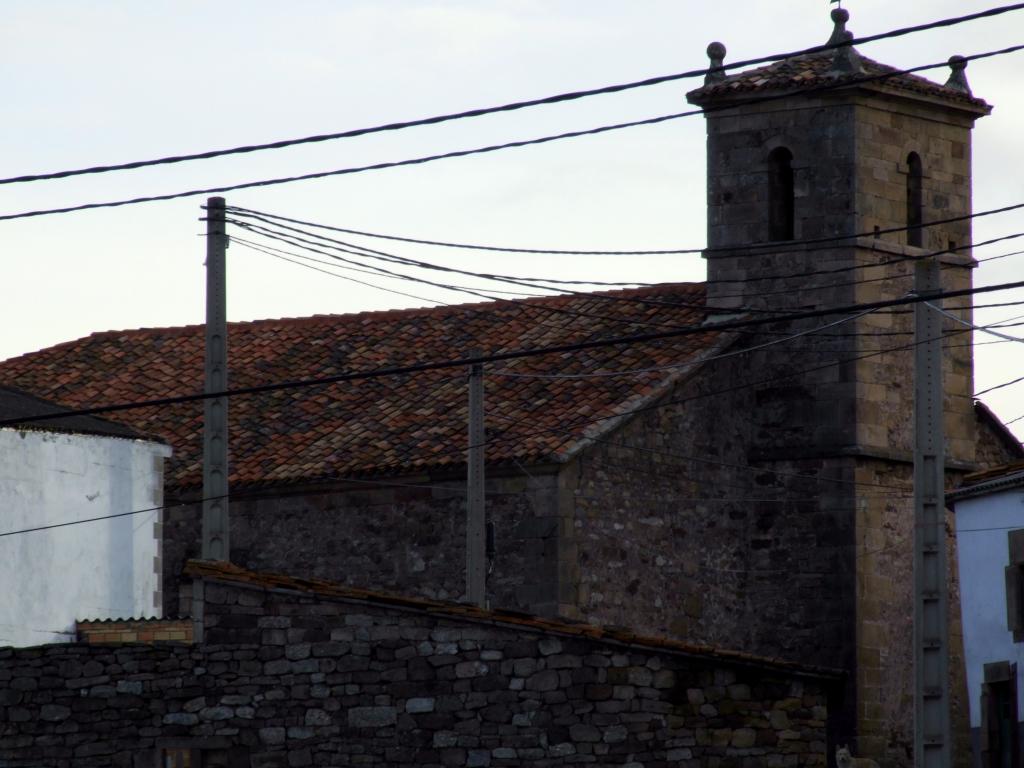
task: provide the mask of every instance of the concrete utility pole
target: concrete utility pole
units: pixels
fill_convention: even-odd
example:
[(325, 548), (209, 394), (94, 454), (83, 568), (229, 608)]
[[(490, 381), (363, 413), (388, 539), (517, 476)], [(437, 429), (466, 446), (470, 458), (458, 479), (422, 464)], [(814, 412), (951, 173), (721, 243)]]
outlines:
[[(922, 301), (915, 305), (915, 368), (914, 539), (915, 744), (914, 759), (916, 768), (951, 768), (950, 700), (949, 695), (947, 561), (944, 492), (944, 448), (942, 358), (942, 316)], [(933, 256), (918, 261), (915, 265), (915, 293), (922, 297), (941, 289), (939, 259)]]
[[(485, 441), (483, 367), (480, 363), (471, 366), (469, 377), (469, 414), (467, 468), (466, 593), (468, 601), (482, 608), (486, 607), (486, 518), (484, 485), (485, 481), (484, 466)], [(474, 351), (471, 355), (475, 356), (479, 353)]]
[[(227, 397), (204, 399), (203, 499), (202, 536), (202, 559), (226, 561), (230, 559), (228, 472)], [(207, 202), (206, 218), (207, 224), (207, 269), (205, 345), (205, 393), (227, 390), (226, 257), (227, 244), (224, 197), (210, 197)]]

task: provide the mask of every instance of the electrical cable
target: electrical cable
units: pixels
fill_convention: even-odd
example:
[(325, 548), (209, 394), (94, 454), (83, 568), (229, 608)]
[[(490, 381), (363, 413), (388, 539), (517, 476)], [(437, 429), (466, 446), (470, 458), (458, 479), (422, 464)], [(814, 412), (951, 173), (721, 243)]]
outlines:
[[(679, 301), (663, 301), (634, 297), (582, 292), (569, 289), (556, 288), (534, 284), (541, 278), (520, 278), (451, 268), (347, 243), (331, 238), (280, 224), (287, 230), (301, 232), (328, 242), (324, 247), (356, 255), (364, 253), (371, 258), (422, 268), (454, 273), (516, 285), (553, 291), (557, 290), (595, 300), (630, 303), (654, 306), (692, 306), (706, 309), (706, 304), (702, 302), (698, 305)], [(283, 235), (275, 230), (234, 220), (227, 221), (270, 238), (334, 258), (338, 257), (307, 245), (310, 241), (289, 234)], [(1024, 237), (1024, 231), (972, 244), (937, 251), (917, 257), (906, 257), (900, 260), (926, 258), (960, 250), (982, 247), (1007, 240)], [(830, 284), (826, 287), (854, 286), (869, 283), (907, 278), (912, 275), (906, 274), (895, 276), (885, 276)], [(778, 314), (780, 310), (766, 310), (741, 306), (732, 308), (735, 312), (765, 314)], [(778, 295), (791, 295), (794, 289), (769, 292), (759, 292), (757, 296)], [(637, 323), (653, 327), (666, 324), (647, 321)], [(747, 294), (717, 295), (717, 298), (743, 297)], [(808, 286), (806, 290), (818, 290), (823, 286)], [(465, 291), (475, 296), (483, 295), (474, 291)], [(353, 251), (351, 247), (360, 248), (360, 253)], [(457, 286), (445, 287), (464, 290)], [(438, 285), (428, 280), (429, 285)]]
[(550, 379), (554, 380), (565, 379), (571, 380), (626, 376), (701, 366), (705, 363), (734, 357), (774, 346), (806, 336), (819, 334), (820, 331), (853, 321), (870, 314), (872, 309), (864, 312), (809, 329), (753, 346), (687, 362), (649, 368), (613, 371), (601, 371), (584, 374), (547, 374), (517, 373), (500, 369), (488, 370), (488, 376), (500, 376), (510, 378)]
[[(489, 153), (506, 149), (544, 144), (559, 140), (599, 134), (627, 128), (659, 124), (671, 120), (717, 111), (710, 108), (666, 115), (535, 138), (508, 142), (465, 150), (458, 150), (396, 161), (390, 161), (361, 166), (198, 189), (180, 192), (77, 205), (0, 215), (0, 221), (11, 220), (170, 200), (201, 195), (215, 195), (237, 190), (263, 187), (377, 170), (423, 164), (439, 160)], [(772, 94), (741, 102), (730, 103), (720, 109), (732, 109), (745, 104), (752, 104), (849, 87), (857, 84), (878, 81), (910, 73), (948, 66), (947, 61), (903, 70), (896, 70), (882, 74), (857, 78), (845, 78), (839, 83), (820, 86), (790, 93)], [(1024, 49), (1023, 45), (962, 57), (967, 61), (1008, 54)]]
[[(272, 235), (265, 232), (258, 232), (263, 236), (350, 264), (364, 265), (388, 278), (405, 280), (462, 293), (486, 300), (504, 304), (510, 304), (524, 310), (574, 317), (582, 317), (590, 320), (599, 319), (620, 324), (646, 327), (679, 329), (678, 324), (611, 316), (526, 301), (512, 300), (463, 286), (441, 283), (377, 267), (329, 253), (304, 243), (300, 238), (297, 242), (293, 236)], [(677, 308), (691, 308), (702, 312), (706, 309), (704, 303), (688, 303), (680, 302), (668, 305)], [(340, 251), (359, 256), (366, 256), (367, 254), (338, 246), (325, 246)], [(588, 299), (603, 298), (602, 294), (572, 292)], [(769, 310), (754, 310), (759, 313), (778, 314)], [(558, 295), (539, 297), (550, 299)], [(252, 225), (245, 225), (245, 229), (252, 229)]]
[(778, 322), (809, 319), (831, 315), (848, 314), (870, 310), (1024, 287), (1024, 280), (979, 287), (909, 295), (902, 298), (797, 312), (771, 318), (754, 318), (682, 327), (677, 329), (573, 343), (498, 352), (443, 361), (436, 361), (321, 377), (276, 382), (246, 387), (86, 408), (0, 420), (0, 427), (11, 426), (74, 416), (113, 412), (242, 395), (301, 388), (453, 368), (500, 361), (666, 339), (705, 333), (716, 333)]
[[(312, 227), (347, 234), (414, 244), (460, 249), (546, 255), (665, 255), (700, 254), (760, 248), (772, 248), (774, 253), (796, 252), (804, 249), (796, 246), (829, 243), (864, 238), (877, 239), (881, 235), (900, 233), (911, 230), (925, 230), (931, 227), (960, 222), (1017, 210), (1024, 208), (1024, 202), (994, 209), (935, 220), (912, 226), (893, 227), (852, 234), (747, 244), (738, 246), (645, 250), (618, 250), (548, 249), (505, 247), (430, 240), (375, 233), (324, 224), (237, 206), (225, 205), (225, 211), (236, 216), (275, 219), (302, 226)], [(737, 282), (730, 280), (723, 280), (719, 282)]]
[(962, 319), (951, 313), (929, 302), (924, 302), (926, 306), (935, 311), (939, 314), (952, 320), (972, 330), (980, 331), (1007, 341), (1020, 343), (1024, 343), (1024, 339), (1001, 333), (990, 329), (994, 327), (1010, 327), (1008, 326), (979, 326)]
[[(531, 288), (579, 296), (598, 301), (623, 302), (652, 306), (689, 307), (705, 310), (706, 306), (703, 301), (698, 303), (660, 301), (638, 297), (628, 297), (580, 291), (567, 288), (556, 288), (535, 283), (526, 278), (475, 272), (439, 265), (386, 252), (354, 245), (313, 233), (309, 233), (282, 225), (287, 230), (298, 231), (328, 242), (326, 244), (318, 243), (313, 244), (297, 235), (285, 234), (259, 225), (228, 219), (227, 222), (272, 239), (283, 241), (295, 246), (333, 257), (316, 248), (324, 247), (369, 258), (417, 268), (458, 274)], [(778, 314), (779, 311), (739, 307), (743, 312), (763, 314)], [(407, 277), (418, 282), (419, 278)], [(433, 286), (437, 283), (425, 281)]]
[[(322, 261), (302, 254), (297, 254), (268, 246), (263, 246), (233, 235), (232, 240), (245, 246), (297, 265), (307, 267), (326, 274), (347, 279), (328, 270), (324, 270), (293, 260), (287, 256), (291, 256), (296, 259), (309, 260), (319, 264), (329, 265), (331, 262)], [(581, 316), (618, 321), (637, 326), (660, 327), (677, 327), (679, 326), (662, 323), (654, 323), (644, 320), (625, 318), (618, 319), (605, 316), (596, 316), (589, 313), (575, 313)], [(834, 334), (820, 334), (824, 337), (884, 336), (907, 335), (913, 335), (913, 331), (875, 331), (873, 332), (861, 332)], [(445, 306), (458, 306), (436, 299), (431, 299), (394, 290), (361, 281), (355, 281), (365, 285), (385, 291)], [(371, 274), (379, 274), (371, 270), (365, 270), (347, 266), (339, 266), (338, 268)], [(979, 307), (994, 306), (1020, 306), (1024, 301), (1017, 302), (1005, 302), (998, 305), (978, 305)], [(669, 306), (688, 306), (690, 305), (670, 301)], [(493, 293), (518, 293), (488, 289)], [(479, 273), (465, 272), (465, 274), (477, 276)], [(627, 297), (620, 297), (624, 301), (634, 301)], [(592, 298), (595, 294), (580, 294)], [(528, 305), (541, 309), (543, 305)], [(496, 297), (497, 302), (507, 301)], [(549, 324), (541, 322), (549, 327), (556, 327)], [(1010, 327), (991, 325), (988, 327)], [(518, 302), (513, 302), (517, 305), (525, 306)], [(759, 333), (773, 333), (769, 331), (763, 331)], [(543, 298), (536, 295), (531, 296), (535, 298)], [(1003, 256), (997, 256), (989, 258), (1000, 258)], [(356, 253), (353, 251), (344, 251), (350, 253)], [(778, 335), (785, 335), (782, 331)], [(316, 253), (324, 253), (317, 250)]]
[(560, 103), (598, 95), (616, 93), (753, 65), (760, 64), (898, 37), (933, 29), (952, 26), (984, 18), (989, 18), (1024, 9), (1024, 2), (992, 8), (984, 11), (944, 19), (834, 43), (828, 43), (799, 50), (739, 61), (710, 68), (704, 68), (590, 89), (562, 93), (540, 98), (363, 128), (264, 143), (108, 165), (95, 166), (44, 173), (23, 175), (0, 179), (0, 185), (66, 178), (76, 176), (126, 170), (270, 150), (436, 124), (497, 113), (514, 111), (530, 107)]

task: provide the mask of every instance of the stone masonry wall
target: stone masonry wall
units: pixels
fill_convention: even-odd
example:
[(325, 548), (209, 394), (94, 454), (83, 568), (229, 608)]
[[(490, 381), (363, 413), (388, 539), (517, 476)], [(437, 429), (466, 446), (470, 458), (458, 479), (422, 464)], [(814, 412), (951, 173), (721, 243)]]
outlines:
[(606, 641), (583, 636), (413, 610), (206, 582), (203, 645), (119, 646), (64, 645), (0, 650), (0, 766), (150, 768), (161, 749), (204, 748), (223, 765), (259, 768), (360, 765), (436, 767), (596, 764), (649, 768), (713, 766), (826, 766), (827, 677), (746, 658), (724, 658)]
[[(465, 592), (465, 481), (420, 477), (352, 481), (342, 489), (315, 489), (284, 494), (278, 489), (261, 497), (238, 494), (231, 502), (231, 561), (243, 567), (325, 579), (360, 587), (442, 599), (458, 600)], [(544, 616), (555, 613), (555, 575), (557, 528), (555, 517), (557, 479), (534, 467), (532, 475), (490, 476), (486, 488), (489, 520), (494, 523), (497, 555), (488, 583), (488, 596), (493, 607), (512, 608)], [(188, 614), (189, 608), (178, 603), (181, 570), (186, 560), (200, 556), (200, 509), (193, 505), (168, 508), (164, 531), (165, 615)]]
[[(754, 353), (708, 364), (699, 377), (683, 382), (659, 401), (660, 408), (647, 410), (615, 433), (595, 440), (566, 470), (565, 496), (573, 511), (571, 530), (575, 568), (561, 587), (577, 600), (581, 618), (594, 623), (619, 625), (654, 634), (666, 634), (692, 642), (741, 648), (750, 652), (852, 670), (856, 669), (854, 461), (853, 457), (773, 458), (756, 449), (763, 420), (775, 418), (757, 403), (757, 389), (742, 384), (762, 379), (766, 364)], [(856, 741), (855, 695), (848, 689), (832, 721), (836, 740)], [(804, 434), (804, 443), (813, 443), (814, 432)]]

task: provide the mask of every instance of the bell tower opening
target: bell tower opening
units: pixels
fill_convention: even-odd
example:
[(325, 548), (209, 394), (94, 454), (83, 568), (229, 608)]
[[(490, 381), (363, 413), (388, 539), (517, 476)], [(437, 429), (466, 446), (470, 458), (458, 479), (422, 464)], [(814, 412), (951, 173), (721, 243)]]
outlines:
[(770, 152), (768, 157), (769, 173), (769, 239), (774, 242), (794, 239), (795, 202), (793, 166), (793, 154), (786, 147), (778, 147)]
[(923, 173), (921, 157), (915, 152), (911, 152), (907, 158), (906, 197), (906, 210), (907, 244), (916, 247), (923, 247), (923, 208), (922, 185)]

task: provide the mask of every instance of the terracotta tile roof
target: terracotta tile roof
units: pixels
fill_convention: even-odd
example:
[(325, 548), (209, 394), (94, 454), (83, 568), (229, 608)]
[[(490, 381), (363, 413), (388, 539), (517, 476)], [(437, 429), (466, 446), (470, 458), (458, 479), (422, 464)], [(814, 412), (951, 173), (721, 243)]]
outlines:
[(446, 602), (355, 588), (324, 580), (301, 578), (270, 572), (254, 572), (223, 561), (189, 560), (183, 570), (185, 576), (262, 588), (302, 592), (328, 598), (359, 601), (378, 605), (417, 610), (442, 617), (502, 624), (544, 632), (549, 632), (722, 660), (730, 662), (773, 667), (816, 676), (838, 678), (844, 674), (839, 670), (809, 665), (663, 637), (636, 634), (625, 629), (547, 619), (515, 611), (485, 610), (469, 604)]
[[(234, 323), (229, 328), (229, 385), (237, 387), (463, 357), (474, 347), (491, 352), (582, 341), (702, 322), (703, 284), (676, 284), (650, 288), (512, 302)], [(229, 409), (232, 487), (305, 482), (463, 465), (466, 438), (467, 394), (464, 370), (446, 370), (232, 398)], [(0, 380), (73, 408), (194, 393), (203, 389), (203, 326), (98, 333), (0, 363)], [(489, 462), (564, 460), (587, 431), (610, 424), (584, 425), (578, 421), (619, 415), (659, 392), (676, 372), (653, 372), (635, 376), (550, 379), (485, 376)], [(694, 360), (706, 354), (722, 335), (709, 332), (671, 340), (524, 359), (487, 367), (519, 373), (573, 374), (668, 365)], [(162, 436), (175, 450), (166, 472), (169, 489), (201, 486), (202, 408), (200, 402), (120, 412), (115, 419), (135, 428)]]
[[(791, 58), (729, 76), (720, 81), (709, 84), (688, 93), (687, 100), (700, 105), (731, 97), (755, 96), (764, 93), (795, 91), (827, 85), (832, 85), (860, 78), (900, 72), (895, 68), (878, 62), (859, 54), (860, 71), (837, 76), (829, 74), (833, 67), (834, 54), (831, 50)], [(967, 93), (943, 86), (913, 74), (895, 74), (889, 78), (864, 83), (863, 87), (900, 91), (938, 98), (985, 113), (992, 109), (986, 102)]]

